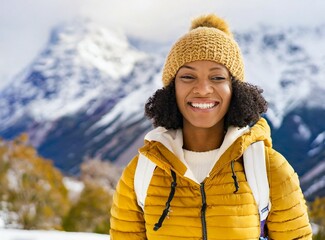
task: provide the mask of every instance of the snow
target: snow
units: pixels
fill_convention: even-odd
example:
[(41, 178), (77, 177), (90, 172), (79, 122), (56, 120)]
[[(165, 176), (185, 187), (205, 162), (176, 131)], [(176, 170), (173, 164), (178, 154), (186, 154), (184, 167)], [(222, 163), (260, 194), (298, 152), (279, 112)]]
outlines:
[[(25, 74), (12, 85), (10, 87), (0, 100), (0, 105), (6, 107), (11, 106), (14, 114), (10, 114), (10, 111), (0, 113), (1, 119), (11, 118), (11, 120), (17, 119), (26, 113), (38, 122), (52, 121), (63, 116), (72, 115), (81, 109), (87, 107), (89, 102), (98, 98), (103, 95), (108, 95), (117, 91), (120, 85), (120, 80), (129, 75), (134, 68), (135, 64), (145, 61), (149, 56), (145, 53), (137, 50), (129, 44), (126, 36), (121, 33), (104, 28), (88, 20), (83, 19), (79, 19), (70, 23), (60, 25), (53, 30), (51, 39), (48, 45), (33, 63), (27, 72), (30, 74), (28, 80)], [(8, 100), (14, 93), (15, 99), (13, 107)], [(33, 74), (41, 75), (35, 77)], [(19, 111), (24, 109), (24, 113)]]
[(297, 133), (293, 136), (298, 139), (309, 140), (312, 134), (311, 131), (305, 123), (304, 125), (302, 118), (299, 116), (295, 115), (293, 118), (293, 120), (297, 125), (298, 123), (298, 133)]
[(302, 183), (307, 182), (313, 179), (318, 176), (320, 176), (322, 172), (325, 172), (325, 161), (323, 161), (318, 164), (304, 175), (300, 178), (300, 180)]
[(145, 58), (145, 54), (140, 52), (136, 51), (129, 46), (128, 41), (125, 35), (118, 34), (117, 32), (112, 32), (106, 29), (97, 26), (92, 23), (87, 25), (87, 30), (92, 33), (81, 41), (78, 45), (78, 50), (82, 59), (91, 66), (95, 67), (101, 71), (105, 72), (109, 75), (114, 79), (118, 79), (129, 74), (132, 69), (133, 65), (138, 61)]
[(324, 144), (325, 144), (325, 132), (323, 132), (319, 134), (318, 135), (312, 143), (311, 145), (312, 149), (308, 151), (308, 156), (314, 156), (318, 154), (322, 149)]
[(312, 144), (313, 145), (315, 146), (320, 144), (324, 144), (325, 142), (325, 132), (322, 132), (322, 133), (318, 135)]
[(313, 234), (317, 234), (319, 232), (320, 228), (320, 226), (316, 224), (312, 223), (311, 224)]
[(70, 191), (77, 192), (81, 192), (84, 188), (84, 184), (80, 181), (78, 181), (74, 179), (68, 177), (64, 177), (63, 180), (63, 182), (66, 188)]
[[(97, 128), (107, 125), (109, 123), (114, 122), (115, 117), (120, 116), (119, 121), (115, 124), (120, 125), (121, 123), (126, 124), (130, 120), (130, 116), (132, 116), (132, 121), (135, 119), (141, 119), (143, 116), (143, 107), (145, 102), (152, 93), (152, 89), (145, 85), (134, 91), (129, 95), (114, 106), (114, 108), (105, 115), (104, 115), (100, 121), (96, 123), (94, 127)], [(106, 134), (110, 134), (110, 130), (108, 128)]]
[(17, 174), (20, 174), (15, 171), (11, 169), (8, 169), (6, 176), (7, 176), (8, 184), (9, 188), (16, 191), (19, 190), (19, 182), (16, 180), (18, 179)]
[[(283, 28), (270, 26), (266, 26), (244, 33), (238, 33), (239, 43), (242, 49), (245, 60), (246, 80), (263, 88), (265, 97), (269, 104), (268, 117), (276, 128), (280, 126), (285, 115), (298, 106), (315, 107), (325, 108), (321, 100), (325, 90), (324, 76), (325, 60), (324, 51), (319, 50), (324, 48), (325, 28), (324, 24), (318, 27), (303, 28), (298, 26), (291, 28)], [(307, 134), (303, 137), (308, 137), (307, 129), (300, 129), (301, 134)]]
[(304, 195), (307, 197), (318, 192), (321, 189), (325, 188), (325, 176), (323, 176), (314, 183), (305, 191), (304, 190)]
[(0, 229), (1, 240), (56, 240), (90, 240), (88, 239), (95, 240), (109, 240), (109, 235), (90, 233), (71, 232), (55, 231), (30, 230), (5, 229)]
[[(101, 92), (99, 88), (91, 89), (84, 95), (78, 96), (80, 91), (77, 90), (81, 87), (74, 82), (70, 80), (62, 90), (57, 98), (53, 99), (40, 99), (37, 101), (33, 101), (27, 108), (26, 106), (27, 111), (31, 113), (35, 120), (41, 122), (48, 120), (53, 120), (59, 118), (63, 116), (71, 115), (78, 111), (90, 101), (98, 96), (99, 92)], [(68, 102), (70, 104), (65, 104)]]
[(83, 190), (85, 186), (83, 182), (77, 180), (70, 177), (64, 177), (63, 179), (63, 183), (68, 190), (69, 195), (69, 199), (73, 202), (75, 202), (79, 199), (80, 195)]
[[(8, 203), (6, 202), (0, 202), (0, 205), (2, 210), (0, 210), (0, 232), (1, 230), (1, 229), (6, 227), (8, 228), (12, 228), (19, 229), (22, 227), (21, 224), (18, 223), (18, 214), (7, 210), (8, 206)], [(10, 222), (10, 224), (7, 223)], [(1, 232), (0, 234), (1, 236)]]

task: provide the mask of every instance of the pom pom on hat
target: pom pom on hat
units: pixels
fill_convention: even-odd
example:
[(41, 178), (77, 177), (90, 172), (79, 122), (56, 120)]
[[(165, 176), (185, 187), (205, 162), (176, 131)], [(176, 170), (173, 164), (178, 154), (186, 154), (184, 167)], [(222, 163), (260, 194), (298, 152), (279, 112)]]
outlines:
[(227, 23), (221, 18), (213, 14), (207, 14), (209, 15), (205, 15), (195, 18), (192, 22), (190, 30), (192, 30), (201, 27), (206, 27), (215, 28), (220, 30), (228, 35), (232, 37), (232, 34)]
[(229, 29), (228, 25), (224, 20), (213, 14), (201, 16), (193, 20), (191, 26), (190, 31), (183, 36), (174, 44), (169, 53), (165, 62), (162, 77), (163, 86), (167, 86), (174, 79), (180, 67), (187, 63), (201, 60), (212, 61), (224, 65), (229, 70), (230, 74), (238, 80), (244, 81), (244, 67), (242, 55), (240, 49), (231, 32)]

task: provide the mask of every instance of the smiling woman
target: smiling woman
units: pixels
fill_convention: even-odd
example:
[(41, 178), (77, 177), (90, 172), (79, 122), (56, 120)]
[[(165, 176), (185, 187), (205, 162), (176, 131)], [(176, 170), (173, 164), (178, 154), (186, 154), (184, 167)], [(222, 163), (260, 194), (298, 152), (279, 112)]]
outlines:
[[(282, 155), (273, 149), (269, 125), (261, 116), (267, 109), (267, 103), (261, 94), (262, 90), (255, 86), (245, 82), (243, 61), (241, 52), (225, 21), (212, 14), (197, 18), (193, 21), (191, 30), (177, 41), (171, 49), (164, 65), (162, 80), (164, 87), (158, 90), (148, 100), (145, 107), (146, 114), (153, 122), (156, 128), (145, 135), (145, 145), (139, 149), (139, 153), (126, 167), (115, 192), (111, 212), (111, 240), (197, 239), (311, 239), (311, 229), (308, 218), (306, 205), (299, 184), (298, 178), (293, 169)], [(270, 203), (267, 207), (269, 214), (265, 221), (260, 218), (258, 202), (245, 175), (243, 156), (247, 149), (256, 142), (263, 142), (262, 155), (253, 160), (266, 162), (264, 177), (270, 188)]]
[[(177, 105), (183, 117), (183, 125), (184, 143), (183, 148), (199, 152), (207, 151), (220, 147), (223, 138), (207, 137), (211, 141), (202, 141), (199, 143), (195, 142), (197, 138), (202, 139), (204, 132), (209, 133), (213, 135), (224, 134), (224, 119), (230, 104), (232, 92), (230, 74), (226, 67), (213, 61), (193, 61), (182, 66), (177, 73), (175, 78), (176, 100)], [(219, 142), (213, 142), (212, 139)]]

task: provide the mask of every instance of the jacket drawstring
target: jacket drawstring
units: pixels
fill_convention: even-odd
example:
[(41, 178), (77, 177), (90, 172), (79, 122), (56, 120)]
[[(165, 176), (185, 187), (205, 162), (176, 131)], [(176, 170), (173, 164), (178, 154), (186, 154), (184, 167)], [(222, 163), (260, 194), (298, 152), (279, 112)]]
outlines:
[(237, 192), (239, 189), (239, 183), (238, 183), (236, 174), (234, 170), (234, 161), (235, 160), (231, 161), (232, 176), (232, 177), (234, 181), (235, 191), (232, 193), (237, 193)]
[(157, 223), (154, 226), (153, 230), (156, 231), (161, 227), (163, 222), (170, 211), (170, 204), (174, 196), (177, 184), (176, 181), (176, 173), (172, 170), (171, 169), (171, 173), (173, 180), (171, 184), (171, 188), (168, 199), (165, 205), (165, 209), (163, 210), (162, 214), (159, 219)]

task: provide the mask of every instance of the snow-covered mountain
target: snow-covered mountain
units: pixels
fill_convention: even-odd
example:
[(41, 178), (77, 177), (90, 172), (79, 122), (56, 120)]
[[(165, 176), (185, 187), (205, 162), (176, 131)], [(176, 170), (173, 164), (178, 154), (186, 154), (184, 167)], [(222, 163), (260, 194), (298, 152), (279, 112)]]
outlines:
[(257, 30), (242, 34), (238, 36), (246, 61), (246, 70), (249, 81), (261, 86), (265, 89), (265, 95), (270, 103), (270, 108), (268, 113), (268, 117), (272, 122), (274, 127), (279, 128), (288, 112), (302, 106), (309, 108), (321, 108), (325, 109), (325, 105), (322, 101), (325, 88), (325, 47), (324, 43), (325, 35), (325, 24), (318, 27), (298, 27), (286, 29), (279, 29), (265, 26)]
[[(150, 122), (145, 119), (143, 112), (145, 101), (160, 85), (161, 70), (166, 52), (166, 46), (144, 43), (134, 39), (130, 40), (124, 35), (101, 27), (88, 20), (82, 20), (59, 26), (55, 28), (45, 49), (13, 83), (0, 92), (0, 135), (10, 139), (25, 130), (29, 133), (31, 143), (36, 146), (43, 156), (53, 159), (56, 166), (67, 172), (75, 173), (84, 157), (98, 156), (125, 165), (136, 152), (137, 147), (141, 145), (144, 133), (151, 128)], [(314, 27), (295, 27), (283, 29), (266, 26), (247, 32), (237, 32), (236, 36), (244, 54), (247, 80), (265, 89), (265, 96), (269, 103), (269, 110), (266, 116), (271, 123), (275, 148), (285, 155), (300, 175), (308, 174), (308, 170), (325, 160), (325, 123), (325, 105), (323, 101), (325, 92), (325, 24)], [(314, 174), (305, 187), (306, 191), (312, 185), (322, 180), (320, 175)]]
[(11, 138), (23, 131), (27, 131), (30, 136), (31, 143), (38, 148), (41, 154), (54, 160), (56, 165), (66, 171), (70, 171), (80, 163), (84, 157), (94, 155), (113, 160), (129, 145), (137, 138), (139, 134), (150, 127), (150, 123), (143, 121), (143, 105), (154, 89), (157, 88), (155, 78), (159, 73), (162, 59), (151, 56), (132, 47), (128, 42), (126, 36), (100, 27), (90, 21), (81, 20), (54, 28), (48, 44), (44, 50), (25, 72), (8, 87), (1, 92), (0, 99), (0, 106), (2, 110), (0, 114), (0, 133), (5, 137)]

